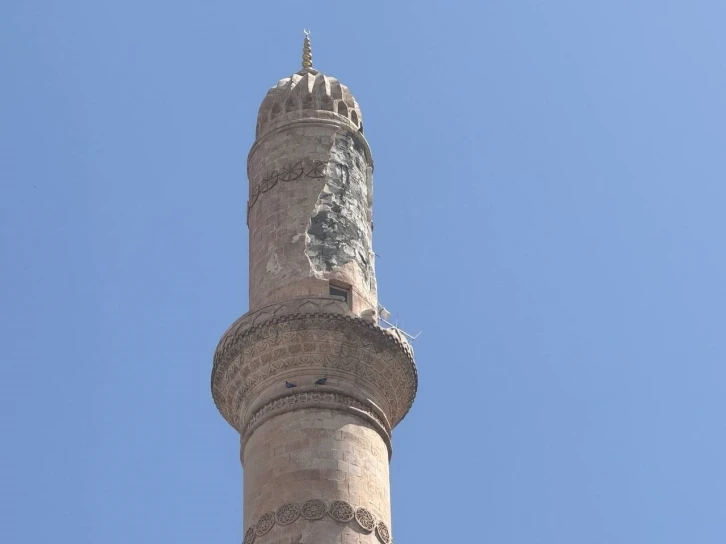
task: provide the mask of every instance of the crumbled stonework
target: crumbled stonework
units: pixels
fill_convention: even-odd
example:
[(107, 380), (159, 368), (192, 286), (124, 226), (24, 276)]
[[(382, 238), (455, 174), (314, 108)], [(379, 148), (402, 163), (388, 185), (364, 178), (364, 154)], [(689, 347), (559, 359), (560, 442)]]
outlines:
[(310, 261), (315, 276), (323, 278), (323, 273), (337, 270), (350, 261), (356, 262), (368, 287), (372, 288), (373, 276), (370, 224), (370, 201), (367, 166), (365, 161), (364, 154), (357, 141), (350, 133), (342, 131), (335, 134), (326, 173), (326, 183), (319, 196), (310, 221), (306, 239), (306, 254)]

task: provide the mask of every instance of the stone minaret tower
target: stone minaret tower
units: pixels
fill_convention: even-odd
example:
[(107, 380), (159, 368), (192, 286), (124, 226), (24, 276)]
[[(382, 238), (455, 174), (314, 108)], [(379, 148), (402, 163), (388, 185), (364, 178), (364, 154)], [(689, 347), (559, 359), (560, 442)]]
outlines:
[(361, 110), (346, 86), (312, 68), (310, 41), (305, 37), (302, 69), (270, 89), (260, 107), (256, 129), (256, 140), (248, 156), (249, 198), (246, 215), (249, 228), (249, 310), (224, 333), (215, 352), (211, 390), (220, 413), (241, 434), (241, 461), (244, 468), (244, 544), (363, 544), (392, 542), (389, 476), (392, 430), (410, 410), (418, 384), (411, 346), (395, 328), (380, 328), (372, 242), (372, 156), (363, 132)]

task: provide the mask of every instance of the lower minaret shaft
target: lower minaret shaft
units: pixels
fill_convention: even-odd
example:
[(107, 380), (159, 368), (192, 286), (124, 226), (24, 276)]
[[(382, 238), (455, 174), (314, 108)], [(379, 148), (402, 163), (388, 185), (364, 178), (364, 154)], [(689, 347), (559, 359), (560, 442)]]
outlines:
[(217, 349), (212, 379), (213, 396), (222, 414), (241, 434), (241, 459), (245, 469), (245, 541), (329, 544), (387, 542), (390, 535), (390, 506), (388, 468), (391, 453), (390, 430), (405, 416), (415, 396), (417, 377), (410, 349), (398, 336), (352, 314), (346, 302), (330, 296), (300, 298), (272, 305), (243, 316), (225, 333)]
[(388, 449), (376, 430), (357, 416), (334, 409), (304, 408), (274, 417), (259, 427), (244, 446), (242, 454), (245, 468), (244, 487), (245, 528), (253, 527), (260, 542), (279, 544), (291, 542), (328, 543), (374, 542), (367, 535), (375, 531), (375, 525), (382, 521), (381, 527), (390, 527), (390, 507), (388, 461)]

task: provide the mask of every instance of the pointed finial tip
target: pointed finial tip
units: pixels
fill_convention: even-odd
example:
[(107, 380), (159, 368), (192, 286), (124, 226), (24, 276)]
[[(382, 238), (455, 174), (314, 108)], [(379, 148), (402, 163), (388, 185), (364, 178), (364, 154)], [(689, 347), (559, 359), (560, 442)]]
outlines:
[(304, 29), (305, 38), (304, 39), (302, 61), (302, 69), (312, 69), (312, 53), (310, 39), (310, 30)]

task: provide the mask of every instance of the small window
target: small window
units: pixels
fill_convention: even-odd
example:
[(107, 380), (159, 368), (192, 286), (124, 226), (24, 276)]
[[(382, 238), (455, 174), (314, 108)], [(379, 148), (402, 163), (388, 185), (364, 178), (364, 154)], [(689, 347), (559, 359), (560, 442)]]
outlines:
[(329, 288), (329, 295), (334, 296), (343, 297), (346, 303), (350, 306), (350, 290), (348, 289), (330, 285)]

